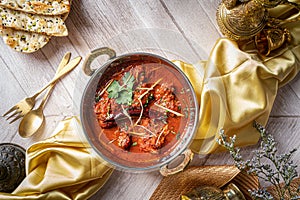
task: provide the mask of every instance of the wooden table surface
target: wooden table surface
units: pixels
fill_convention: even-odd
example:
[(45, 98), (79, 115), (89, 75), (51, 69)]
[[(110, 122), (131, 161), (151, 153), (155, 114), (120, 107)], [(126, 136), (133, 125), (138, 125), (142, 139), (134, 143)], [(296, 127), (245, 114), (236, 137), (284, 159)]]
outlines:
[[(28, 54), (19, 53), (12, 50), (0, 40), (0, 92), (0, 111), (1, 115), (17, 102), (27, 96), (31, 95), (47, 83), (54, 76), (56, 68), (65, 52), (70, 51), (74, 57), (79, 55), (84, 58), (92, 50), (98, 47), (109, 46), (115, 49), (118, 54), (134, 51), (147, 51), (156, 53), (171, 59), (182, 59), (188, 62), (196, 62), (200, 60), (206, 60), (217, 39), (222, 37), (216, 22), (216, 11), (219, 1), (211, 1), (191, 0), (187, 1), (177, 0), (121, 0), (103, 0), (99, 1), (89, 0), (80, 1), (74, 0), (71, 12), (66, 22), (69, 32), (67, 37), (56, 37), (51, 39), (50, 43), (36, 53)], [(76, 97), (80, 91), (77, 80), (84, 76), (81, 70), (82, 63), (77, 68), (58, 83), (45, 107), (46, 125), (42, 132), (29, 138), (25, 139), (18, 135), (18, 129), (19, 121), (10, 125), (4, 117), (0, 116), (0, 126), (1, 130), (0, 141), (16, 143), (26, 148), (33, 143), (49, 137), (59, 122), (65, 118), (76, 114), (73, 108), (73, 103), (79, 101)], [(300, 127), (300, 76), (298, 75), (294, 80), (279, 90), (267, 127), (269, 132), (273, 133), (278, 143), (279, 150), (283, 152), (300, 145), (299, 131)], [(163, 177), (157, 172), (138, 174), (115, 171), (104, 187), (91, 198), (92, 200), (101, 199), (149, 199)], [(191, 165), (214, 165), (233, 164), (228, 153), (220, 153), (203, 157), (197, 156)], [(300, 154), (298, 150), (294, 158), (295, 163), (300, 165)], [(256, 147), (243, 148), (245, 152), (249, 152)]]

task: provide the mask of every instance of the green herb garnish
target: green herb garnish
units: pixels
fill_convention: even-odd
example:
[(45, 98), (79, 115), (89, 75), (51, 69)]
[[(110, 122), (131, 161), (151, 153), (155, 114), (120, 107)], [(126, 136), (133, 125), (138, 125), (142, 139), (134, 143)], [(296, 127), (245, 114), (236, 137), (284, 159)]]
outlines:
[(126, 72), (122, 78), (122, 80), (123, 84), (121, 86), (120, 83), (115, 80), (114, 80), (108, 88), (107, 90), (109, 94), (108, 98), (112, 98), (116, 99), (116, 103), (121, 104), (125, 104), (129, 105), (132, 103), (133, 87), (135, 80), (133, 76), (128, 72)]
[(134, 144), (133, 142), (131, 146), (136, 146), (137, 144), (137, 142), (134, 142)]

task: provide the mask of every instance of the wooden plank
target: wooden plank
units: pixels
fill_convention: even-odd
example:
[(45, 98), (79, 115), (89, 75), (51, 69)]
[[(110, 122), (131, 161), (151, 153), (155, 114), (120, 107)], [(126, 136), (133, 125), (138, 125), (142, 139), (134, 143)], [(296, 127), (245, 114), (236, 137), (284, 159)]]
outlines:
[(299, 86), (300, 82), (300, 75), (298, 72), (298, 75), (288, 84), (290, 85), (292, 89), (295, 93), (297, 96), (299, 100), (300, 98), (300, 90)]
[(149, 199), (159, 183), (163, 177), (157, 172), (143, 173), (127, 173), (119, 171), (115, 171), (112, 175), (108, 181), (103, 187), (103, 188), (96, 193), (90, 200), (105, 199)]
[(295, 117), (299, 117), (300, 109), (300, 93), (296, 90), (298, 90), (296, 85), (297, 79), (298, 77), (298, 82), (299, 80), (299, 76), (294, 80), (294, 82), (285, 86), (284, 86), (278, 90), (278, 93), (275, 100), (272, 111), (271, 116), (277, 117), (282, 116)]
[(196, 0), (192, 0), (188, 2), (182, 1), (177, 1), (168, 0), (160, 2), (165, 6), (167, 12), (171, 15), (182, 35), (193, 43), (197, 44), (198, 47), (197, 50), (203, 60), (207, 59), (210, 53), (210, 52), (214, 45), (216, 40), (220, 37), (220, 35), (217, 30), (215, 24), (215, 17), (216, 9), (214, 5), (210, 7), (202, 5), (207, 4)]

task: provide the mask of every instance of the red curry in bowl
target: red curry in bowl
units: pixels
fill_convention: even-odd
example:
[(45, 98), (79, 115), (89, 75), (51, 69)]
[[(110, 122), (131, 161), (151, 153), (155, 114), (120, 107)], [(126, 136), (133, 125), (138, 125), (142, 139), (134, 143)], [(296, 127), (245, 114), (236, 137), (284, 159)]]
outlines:
[[(164, 146), (171, 145), (172, 141), (176, 140), (176, 136), (179, 132), (181, 122), (186, 124), (186, 119), (182, 109), (182, 103), (175, 94), (175, 90), (179, 89), (173, 81), (177, 77), (172, 77), (172, 74), (164, 71), (164, 67), (160, 63), (154, 64), (155, 63), (148, 64), (144, 62), (131, 63), (129, 66), (125, 66), (121, 71), (112, 75), (110, 80), (106, 83), (104, 88), (102, 87), (98, 88), (95, 99), (94, 112), (96, 113), (99, 124), (103, 131), (103, 137), (109, 140), (109, 144), (115, 145), (126, 151), (138, 153), (149, 153), (156, 154)], [(167, 77), (163, 75), (169, 74)]]
[(86, 126), (83, 118), (83, 124), (90, 142), (96, 151), (106, 160), (116, 166), (128, 169), (146, 169), (157, 168), (173, 159), (174, 156), (178, 156), (182, 151), (186, 149), (191, 140), (197, 124), (197, 105), (195, 95), (190, 83), (181, 71), (170, 62), (157, 56), (143, 54), (132, 54), (113, 60), (104, 66), (93, 79), (98, 79), (94, 93), (94, 100), (89, 109), (92, 108), (95, 121)]

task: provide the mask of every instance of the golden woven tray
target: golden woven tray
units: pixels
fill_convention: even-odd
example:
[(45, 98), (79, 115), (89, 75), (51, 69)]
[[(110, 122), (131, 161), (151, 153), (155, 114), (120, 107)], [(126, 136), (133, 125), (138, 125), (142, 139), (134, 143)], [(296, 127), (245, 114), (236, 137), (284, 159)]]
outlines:
[(248, 192), (249, 189), (257, 189), (259, 185), (257, 177), (251, 176), (247, 174), (241, 172), (234, 166), (212, 166), (190, 167), (182, 172), (171, 176), (165, 177), (163, 179), (152, 195), (150, 199), (151, 200), (179, 199), (181, 195), (190, 192), (193, 188), (206, 185), (221, 188), (229, 183), (233, 183), (237, 186), (247, 199), (251, 199)]

